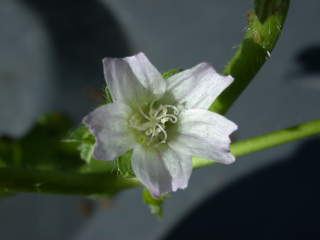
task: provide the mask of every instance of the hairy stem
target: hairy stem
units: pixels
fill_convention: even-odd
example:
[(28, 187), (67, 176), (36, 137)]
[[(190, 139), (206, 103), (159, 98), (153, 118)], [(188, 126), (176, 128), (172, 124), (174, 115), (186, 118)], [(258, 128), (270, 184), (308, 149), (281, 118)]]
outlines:
[(290, 0), (255, 0), (255, 11), (248, 13), (248, 27), (243, 41), (239, 46), (234, 56), (227, 65), (224, 72), (225, 75), (232, 75), (235, 79), (229, 88), (225, 90), (211, 106), (210, 110), (223, 114), (226, 113), (231, 106), (245, 89), (263, 65), (270, 57), (273, 49), (283, 28), (289, 6)]
[(30, 193), (55, 194), (76, 195), (83, 195), (92, 196), (96, 195), (103, 196), (110, 196), (122, 190), (134, 187), (140, 185), (139, 181), (133, 178), (131, 179), (121, 177), (108, 173), (87, 174), (64, 171), (42, 170), (15, 168), (0, 168), (0, 189), (1, 193), (29, 192)]

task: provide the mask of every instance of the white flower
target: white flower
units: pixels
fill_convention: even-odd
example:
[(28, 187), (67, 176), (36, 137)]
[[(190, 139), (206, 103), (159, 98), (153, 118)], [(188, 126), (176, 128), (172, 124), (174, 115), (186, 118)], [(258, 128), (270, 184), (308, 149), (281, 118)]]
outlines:
[(123, 58), (103, 58), (104, 73), (107, 85), (111, 93), (114, 103), (101, 106), (86, 116), (83, 121), (87, 124), (96, 138), (96, 143), (94, 149), (94, 157), (99, 160), (112, 160), (132, 149), (132, 167), (136, 176), (154, 196), (159, 196), (164, 193), (186, 188), (192, 171), (192, 156), (202, 157), (226, 164), (232, 163), (235, 159), (230, 152), (230, 134), (237, 129), (236, 125), (223, 116), (207, 110), (220, 93), (233, 82), (232, 76), (220, 76), (208, 63), (201, 63), (192, 68), (176, 74), (165, 80), (142, 52), (134, 56)]

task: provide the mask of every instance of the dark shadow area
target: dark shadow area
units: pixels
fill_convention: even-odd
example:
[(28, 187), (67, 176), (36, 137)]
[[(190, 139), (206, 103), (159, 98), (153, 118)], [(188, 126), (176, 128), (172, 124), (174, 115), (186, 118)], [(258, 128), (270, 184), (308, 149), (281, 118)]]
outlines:
[[(319, 62), (320, 56), (320, 45), (313, 45), (304, 48), (298, 52), (295, 56), (294, 61), (296, 66), (294, 70), (289, 71), (286, 75), (286, 79), (290, 80), (291, 81), (317, 81), (317, 79), (320, 79), (320, 60)], [(315, 77), (313, 78), (308, 78), (310, 77)]]
[(320, 74), (320, 60), (319, 62), (320, 56), (320, 46), (309, 46), (301, 51), (297, 54), (295, 59), (296, 63), (298, 63), (302, 72), (306, 74), (312, 74), (316, 73)]
[[(53, 48), (54, 60), (55, 67), (58, 72), (56, 73), (61, 90), (57, 100), (60, 103), (55, 107), (60, 111), (59, 107), (77, 117), (81, 116), (89, 110), (88, 99), (83, 99), (83, 95), (87, 94), (92, 100), (103, 92), (95, 93), (94, 90), (100, 90), (105, 86), (103, 78), (102, 59), (107, 56), (112, 57), (121, 57), (129, 55), (129, 45), (125, 36), (118, 22), (109, 9), (97, 0), (81, 0), (77, 1), (69, 0), (21, 0), (28, 8), (32, 9), (35, 14), (40, 20), (45, 27)], [(90, 93), (90, 88), (94, 89)]]
[(129, 53), (129, 47), (124, 35), (118, 23), (113, 15), (106, 6), (95, 0), (88, 1), (84, 0), (75, 1), (71, 0), (50, 0), (46, 1), (38, 0), (23, 0), (23, 2), (35, 12), (43, 22), (53, 43), (55, 53), (59, 59), (58, 60), (60, 67), (66, 68), (70, 71), (75, 71), (84, 73), (90, 75), (88, 76), (97, 74), (101, 59), (106, 56), (115, 57), (123, 57)]
[(294, 153), (286, 159), (279, 159), (279, 163), (250, 175), (234, 183), (218, 194), (212, 195), (174, 228), (164, 239), (166, 240), (177, 239), (213, 239), (217, 240), (224, 239), (282, 239), (320, 239), (320, 229), (319, 225), (320, 207), (320, 190), (319, 186), (320, 178), (319, 172), (320, 166), (319, 156), (320, 142), (319, 138), (306, 142)]

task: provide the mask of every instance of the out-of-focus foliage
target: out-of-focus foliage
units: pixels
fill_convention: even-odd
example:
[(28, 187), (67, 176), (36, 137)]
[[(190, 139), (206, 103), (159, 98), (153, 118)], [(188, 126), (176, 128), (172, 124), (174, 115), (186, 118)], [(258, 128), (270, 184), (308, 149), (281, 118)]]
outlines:
[(62, 140), (72, 124), (69, 118), (61, 114), (53, 113), (44, 116), (40, 118), (26, 135), (20, 139), (15, 139), (4, 136), (0, 138), (0, 167), (8, 167), (23, 168), (45, 170), (55, 169), (62, 170), (75, 170), (80, 167), (83, 163), (79, 158), (76, 152), (68, 146), (66, 146)]

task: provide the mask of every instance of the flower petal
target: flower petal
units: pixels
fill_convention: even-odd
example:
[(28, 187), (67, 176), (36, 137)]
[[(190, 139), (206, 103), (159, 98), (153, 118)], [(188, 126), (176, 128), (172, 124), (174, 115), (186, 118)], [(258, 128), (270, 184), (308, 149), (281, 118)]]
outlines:
[(130, 108), (124, 104), (118, 103), (103, 105), (87, 115), (83, 120), (84, 123), (88, 125), (91, 132), (95, 135), (96, 139), (94, 150), (94, 157), (99, 160), (112, 160), (130, 150), (135, 145), (133, 137), (128, 130), (127, 121), (127, 117), (130, 112)]
[(187, 187), (189, 179), (191, 175), (192, 171), (192, 156), (179, 152), (178, 152), (174, 150), (169, 147), (168, 149), (162, 152), (161, 153), (164, 162), (166, 167), (170, 173), (170, 174), (172, 178), (172, 191), (176, 191), (178, 189), (184, 189)]
[(177, 130), (177, 137), (168, 142), (168, 145), (177, 151), (183, 152), (190, 155), (210, 159), (222, 163), (229, 164), (234, 162), (235, 158), (230, 152), (230, 140), (229, 135), (237, 129), (237, 125), (227, 119), (223, 116), (216, 113), (201, 109), (191, 109), (181, 112), (179, 119), (180, 123)]
[(124, 59), (129, 65), (131, 69), (140, 83), (147, 89), (151, 91), (154, 95), (159, 96), (161, 96), (165, 93), (166, 89), (166, 82), (163, 78), (159, 71), (155, 68), (145, 55), (145, 54), (141, 52), (133, 56), (124, 58)]
[(177, 190), (186, 188), (192, 171), (192, 157), (189, 155), (175, 151), (167, 147), (167, 146), (162, 149), (150, 149), (144, 148), (140, 145), (134, 148), (132, 159), (132, 166), (137, 178), (145, 185), (154, 196), (158, 197), (165, 193)]
[(181, 72), (174, 75), (168, 79), (168, 90), (173, 94), (176, 99), (180, 104), (184, 104), (187, 109), (192, 108), (204, 109), (208, 109), (210, 106), (221, 93), (225, 89), (232, 83), (233, 79), (231, 76), (223, 76), (217, 73), (212, 66), (206, 63), (201, 63), (190, 69)]
[(119, 58), (104, 58), (103, 61), (104, 74), (107, 86), (110, 90), (113, 100), (114, 101), (119, 101), (127, 103), (134, 101), (139, 101), (138, 99), (142, 96), (146, 94), (146, 90), (138, 80), (127, 62), (123, 59)]
[(169, 172), (166, 167), (160, 154), (157, 150), (144, 148), (140, 144), (134, 148), (132, 159), (132, 167), (136, 176), (146, 187), (155, 197), (159, 197), (164, 193), (170, 192), (172, 189), (171, 183), (172, 179)]

